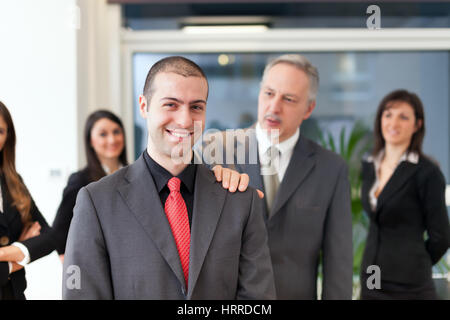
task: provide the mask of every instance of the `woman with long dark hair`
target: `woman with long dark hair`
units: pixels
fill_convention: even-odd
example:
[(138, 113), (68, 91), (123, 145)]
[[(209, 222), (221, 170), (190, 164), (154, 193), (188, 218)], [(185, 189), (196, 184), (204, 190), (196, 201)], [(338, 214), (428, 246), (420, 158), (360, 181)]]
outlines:
[(105, 110), (100, 110), (92, 113), (88, 118), (85, 125), (84, 136), (84, 140), (87, 165), (84, 169), (72, 174), (69, 178), (68, 183), (63, 192), (62, 200), (53, 223), (53, 228), (57, 245), (57, 250), (62, 260), (64, 255), (67, 237), (73, 214), (73, 210), (78, 192), (81, 188), (92, 182), (96, 181), (128, 164), (127, 160), (125, 144), (125, 133), (123, 125), (121, 121), (117, 116), (110, 112)]
[[(362, 204), (370, 219), (370, 226), (361, 268), (361, 299), (438, 299), (432, 279), (432, 266), (439, 261), (449, 247), (450, 239), (450, 231), (445, 199), (445, 179), (437, 164), (422, 152), (422, 144), (425, 133), (425, 120), (422, 102), (416, 94), (403, 90), (395, 90), (382, 99), (376, 115), (374, 133), (375, 142), (372, 155), (362, 162)], [(378, 275), (380, 281), (375, 280)]]
[(26, 283), (24, 265), (50, 253), (55, 249), (51, 229), (36, 206), (28, 190), (16, 170), (15, 163), (15, 153), (16, 137), (13, 122), (9, 111), (4, 104), (0, 101), (0, 221), (0, 300), (25, 300), (24, 292), (26, 288)]

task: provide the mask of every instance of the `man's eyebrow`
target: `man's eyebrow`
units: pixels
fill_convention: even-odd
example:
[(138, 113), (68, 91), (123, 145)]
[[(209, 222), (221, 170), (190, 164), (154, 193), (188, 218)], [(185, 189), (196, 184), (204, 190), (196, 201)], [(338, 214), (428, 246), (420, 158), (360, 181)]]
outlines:
[[(287, 93), (283, 94), (284, 97), (288, 97), (298, 99), (299, 99), (301, 98), (297, 95), (292, 93)], [(271, 91), (275, 91), (274, 89), (267, 85), (263, 86), (263, 89), (266, 90)]]
[(195, 100), (190, 102), (190, 104), (202, 103), (206, 104), (206, 101), (201, 99), (197, 100)]
[[(181, 104), (185, 103), (183, 101), (176, 98), (170, 97), (164, 97), (160, 99), (162, 100), (161, 101), (165, 100), (169, 100), (177, 102)], [(197, 99), (199, 100), (196, 100), (189, 102), (189, 104), (202, 103), (206, 104), (206, 101), (201, 99)]]
[(171, 100), (179, 103), (183, 103), (184, 102), (176, 98), (170, 97), (164, 97), (160, 99), (161, 101), (164, 100)]
[(294, 99), (299, 99), (299, 96), (298, 96), (294, 94), (287, 93), (283, 96), (287, 97), (296, 98)]

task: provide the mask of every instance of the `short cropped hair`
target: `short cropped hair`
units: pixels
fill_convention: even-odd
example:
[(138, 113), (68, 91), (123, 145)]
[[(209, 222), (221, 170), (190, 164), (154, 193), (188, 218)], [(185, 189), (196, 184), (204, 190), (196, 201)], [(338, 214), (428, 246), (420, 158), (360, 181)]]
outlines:
[(143, 94), (149, 102), (154, 91), (154, 87), (153, 83), (155, 78), (159, 73), (166, 72), (170, 72), (178, 74), (184, 77), (200, 77), (206, 80), (209, 93), (209, 87), (207, 78), (205, 74), (201, 68), (194, 62), (188, 59), (181, 56), (171, 56), (160, 60), (153, 65), (149, 71), (147, 75), (143, 91)]
[(310, 63), (310, 61), (305, 57), (301, 55), (297, 54), (285, 54), (274, 59), (269, 62), (266, 66), (264, 70), (263, 77), (263, 81), (271, 68), (278, 64), (283, 63), (291, 65), (305, 72), (309, 80), (309, 92), (308, 94), (309, 102), (315, 101), (317, 95), (319, 83), (319, 76), (318, 69)]

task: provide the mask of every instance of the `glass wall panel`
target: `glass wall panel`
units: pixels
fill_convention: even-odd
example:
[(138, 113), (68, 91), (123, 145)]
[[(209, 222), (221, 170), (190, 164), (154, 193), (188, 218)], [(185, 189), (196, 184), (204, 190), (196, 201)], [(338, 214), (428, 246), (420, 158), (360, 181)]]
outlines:
[[(424, 144), (424, 151), (440, 163), (448, 184), (450, 180), (450, 138), (449, 125), (450, 121), (449, 82), (449, 52), (442, 51), (432, 52), (355, 52), (333, 53), (306, 53), (305, 55), (320, 71), (320, 84), (317, 105), (312, 117), (302, 125), (302, 133), (317, 141), (320, 133), (330, 132), (334, 136), (338, 145), (340, 131), (344, 125), (349, 131), (356, 121), (360, 121), (371, 131), (375, 113), (381, 98), (394, 89), (403, 88), (417, 93), (423, 101), (426, 115), (426, 134)], [(258, 96), (260, 79), (267, 60), (282, 53), (228, 53), (216, 54), (181, 54), (201, 65), (208, 78), (210, 86), (206, 122), (206, 128), (224, 129), (246, 127), (251, 125), (256, 121)], [(147, 72), (152, 65), (161, 58), (173, 54), (136, 53), (133, 58), (134, 98), (142, 92)], [(135, 99), (135, 158), (145, 149), (146, 133), (145, 123), (138, 113), (137, 99)]]

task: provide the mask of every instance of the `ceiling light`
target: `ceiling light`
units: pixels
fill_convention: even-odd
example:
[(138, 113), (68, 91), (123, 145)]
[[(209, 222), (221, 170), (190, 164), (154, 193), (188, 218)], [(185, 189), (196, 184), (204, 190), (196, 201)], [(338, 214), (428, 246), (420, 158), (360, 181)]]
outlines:
[(258, 33), (267, 31), (268, 27), (265, 25), (203, 25), (201, 26), (184, 26), (182, 29), (183, 32), (189, 34), (207, 34), (228, 33)]

